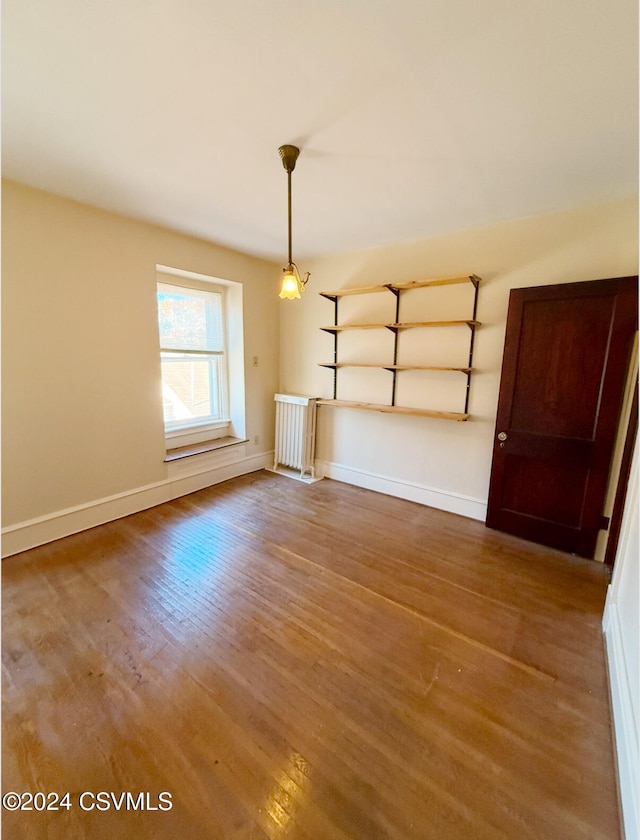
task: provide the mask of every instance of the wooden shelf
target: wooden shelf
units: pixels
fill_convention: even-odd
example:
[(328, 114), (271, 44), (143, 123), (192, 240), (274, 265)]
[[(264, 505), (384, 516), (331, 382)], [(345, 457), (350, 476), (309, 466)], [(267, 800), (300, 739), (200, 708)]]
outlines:
[(336, 369), (336, 368), (351, 367), (368, 368), (390, 370), (421, 370), (444, 371), (450, 371), (461, 372), (467, 374), (471, 372), (471, 368), (465, 367), (433, 366), (396, 364), (350, 363), (317, 363), (322, 367)]
[(393, 331), (417, 328), (434, 327), (453, 327), (465, 325), (470, 327), (481, 326), (480, 322), (472, 319), (463, 319), (461, 320), (431, 321), (417, 322), (389, 323), (355, 324), (341, 324), (321, 326), (320, 329), (330, 333), (335, 333), (349, 330), (372, 329), (380, 329), (385, 328)]
[(319, 292), (320, 295), (332, 300), (346, 296), (364, 294), (377, 293), (389, 291), (388, 286), (382, 285), (377, 285), (373, 286), (353, 288), (349, 288), (335, 291), (323, 291)]
[(439, 411), (391, 405), (387, 405), (370, 403), (328, 399), (319, 399), (316, 404), (334, 407), (342, 407), (362, 410), (375, 411), (383, 413), (428, 417), (453, 421), (463, 422), (469, 419), (469, 415), (464, 413)]
[(391, 328), (392, 325), (381, 323), (374, 323), (372, 324), (361, 324), (339, 325), (329, 325), (320, 327), (321, 330), (331, 333), (335, 333), (349, 330), (380, 329)]
[(416, 322), (404, 322), (384, 325), (389, 329), (394, 330), (400, 330), (416, 328), (431, 327), (453, 327), (465, 325), (471, 327), (480, 326), (480, 322), (472, 319), (463, 319), (459, 320), (434, 321)]
[[(333, 335), (333, 361), (318, 364), (333, 371), (333, 399), (318, 400), (319, 405), (336, 406), (394, 414), (403, 414), (459, 421), (466, 421), (469, 416), (468, 411), (475, 329), (480, 323), (476, 318), (480, 278), (474, 274), (461, 276), (401, 283), (392, 283), (320, 292), (321, 296), (331, 300), (334, 306), (334, 323), (319, 328)], [(413, 408), (395, 405), (398, 390), (399, 372), (411, 370), (462, 372), (466, 377), (463, 412), (443, 411)], [(469, 327), (468, 366), (464, 367), (397, 363), (404, 339), (400, 340), (400, 333), (405, 330), (442, 327)], [(451, 320), (403, 321), (401, 315), (403, 293), (411, 290), (470, 283), (473, 288), (473, 310), (471, 318)], [(391, 372), (391, 391), (388, 403), (381, 404), (338, 399), (338, 370), (345, 367), (364, 368), (384, 370)], [(387, 364), (341, 362), (338, 355), (339, 335), (346, 331), (386, 329), (394, 334), (392, 355)], [(395, 299), (393, 321), (380, 323), (339, 323), (338, 312), (341, 298), (352, 295), (363, 295), (390, 292)], [(431, 314), (428, 309), (419, 313)], [(373, 353), (379, 358), (381, 353)]]
[(319, 294), (329, 299), (335, 300), (341, 297), (360, 294), (365, 294), (378, 293), (386, 291), (400, 291), (437, 286), (460, 284), (470, 282), (476, 286), (480, 279), (474, 274), (470, 275), (458, 276), (454, 277), (421, 281), (412, 281), (405, 283), (393, 283), (363, 287), (342, 289), (334, 291), (321, 291)]

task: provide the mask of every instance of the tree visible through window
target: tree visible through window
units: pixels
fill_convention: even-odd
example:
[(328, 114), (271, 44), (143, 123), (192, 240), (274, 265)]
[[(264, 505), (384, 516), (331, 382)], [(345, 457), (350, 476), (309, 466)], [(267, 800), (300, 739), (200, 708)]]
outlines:
[(224, 323), (224, 290), (206, 291), (160, 282), (157, 288), (158, 313), (160, 337), (164, 417), (166, 430), (192, 427), (228, 420)]

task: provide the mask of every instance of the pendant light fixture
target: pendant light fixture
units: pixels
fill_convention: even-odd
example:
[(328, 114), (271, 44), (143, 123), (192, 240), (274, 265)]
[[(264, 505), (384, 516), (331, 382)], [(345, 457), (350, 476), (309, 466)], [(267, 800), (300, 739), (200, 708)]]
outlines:
[(299, 299), (311, 273), (307, 272), (305, 278), (301, 278), (298, 268), (292, 260), (292, 220), (291, 197), (291, 174), (294, 169), (300, 150), (297, 146), (290, 145), (284, 145), (278, 148), (283, 165), (287, 173), (288, 185), (288, 264), (283, 270), (281, 290), (278, 296), (282, 299)]

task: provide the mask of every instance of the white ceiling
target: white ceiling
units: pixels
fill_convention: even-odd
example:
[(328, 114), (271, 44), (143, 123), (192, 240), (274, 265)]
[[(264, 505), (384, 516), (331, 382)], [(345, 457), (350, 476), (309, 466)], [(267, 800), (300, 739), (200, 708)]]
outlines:
[(628, 0), (163, 0), (2, 0), (2, 138), (4, 175), (78, 200), (168, 226), (257, 255), (282, 260), (286, 255), (286, 175), (277, 152), (280, 145), (292, 142), (303, 149), (293, 176), (293, 259), (421, 237), (517, 217), (636, 195), (638, 184), (637, 2)]

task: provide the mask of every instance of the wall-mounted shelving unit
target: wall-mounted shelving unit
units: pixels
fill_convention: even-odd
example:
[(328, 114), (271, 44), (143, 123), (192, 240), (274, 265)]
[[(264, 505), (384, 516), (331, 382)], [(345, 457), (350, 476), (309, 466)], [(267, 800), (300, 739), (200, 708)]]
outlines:
[[(473, 274), (456, 277), (412, 282), (401, 284), (394, 283), (324, 292), (319, 294), (334, 303), (334, 323), (320, 328), (334, 336), (334, 358), (332, 362), (322, 362), (321, 366), (333, 370), (333, 399), (318, 399), (318, 405), (336, 406), (400, 414), (422, 416), (465, 422), (469, 417), (468, 411), (474, 347), (475, 329), (481, 324), (476, 319), (478, 293), (480, 278)], [(463, 412), (441, 411), (396, 405), (397, 373), (408, 370), (449, 371), (461, 372), (467, 379)], [(441, 366), (403, 363), (398, 360), (398, 336), (403, 330), (457, 327), (466, 325), (469, 329), (468, 364), (463, 367)], [(458, 284), (471, 283), (474, 288), (472, 317), (467, 319), (415, 321), (400, 321), (400, 304), (402, 293), (411, 290)], [(338, 370), (345, 367), (372, 368), (386, 370), (392, 373), (391, 397), (389, 404), (381, 404), (337, 399)], [(340, 362), (338, 354), (338, 336), (345, 331), (385, 329), (394, 333), (393, 358), (389, 364), (357, 363)], [(353, 295), (376, 294), (389, 292), (395, 296), (395, 319), (389, 322), (341, 324), (339, 320), (338, 305), (341, 298)]]

